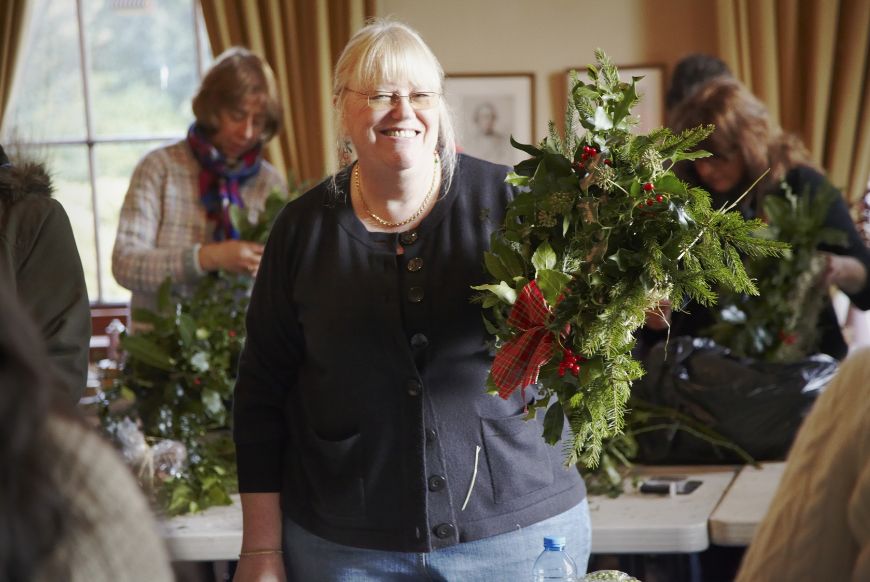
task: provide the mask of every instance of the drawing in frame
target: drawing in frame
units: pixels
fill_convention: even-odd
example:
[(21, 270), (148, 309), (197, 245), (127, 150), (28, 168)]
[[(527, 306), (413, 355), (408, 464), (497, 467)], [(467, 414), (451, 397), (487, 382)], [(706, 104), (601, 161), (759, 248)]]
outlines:
[(534, 142), (534, 73), (508, 73), (464, 74), (449, 74), (445, 80), (445, 100), (455, 116), (457, 147), (461, 152), (493, 162), (512, 166), (529, 156), (525, 153), (512, 147), (510, 143), (510, 135), (519, 142), (529, 144)]
[[(639, 122), (635, 127), (634, 131), (640, 134), (645, 134), (656, 128), (661, 127), (664, 123), (665, 66), (656, 64), (646, 64), (642, 65), (617, 66), (621, 80), (629, 83), (632, 77), (644, 77), (637, 83), (637, 91), (641, 98), (633, 110), (633, 115), (639, 118)], [(570, 69), (566, 72), (566, 95), (570, 90), (570, 71), (575, 70), (588, 83), (587, 70), (584, 66)]]

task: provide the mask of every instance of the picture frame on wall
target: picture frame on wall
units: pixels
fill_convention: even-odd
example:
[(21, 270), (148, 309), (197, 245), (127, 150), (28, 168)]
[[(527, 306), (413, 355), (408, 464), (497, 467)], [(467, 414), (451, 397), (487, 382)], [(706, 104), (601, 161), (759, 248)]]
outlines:
[[(665, 69), (664, 65), (656, 64), (617, 66), (621, 81), (630, 82), (632, 77), (644, 77), (637, 83), (637, 90), (640, 100), (633, 110), (632, 114), (640, 120), (635, 127), (636, 133), (645, 134), (656, 128), (661, 127), (664, 123)], [(570, 92), (571, 88), (570, 73), (574, 69), (588, 81), (586, 67), (576, 67), (566, 71), (566, 97)]]
[(491, 73), (483, 74), (464, 73), (460, 74), (448, 74), (445, 80), (445, 99), (454, 116), (458, 151), (489, 161), (513, 166), (527, 157), (525, 153), (512, 147), (510, 143), (511, 135), (518, 142), (529, 144), (534, 142), (534, 107), (535, 81), (533, 73)]

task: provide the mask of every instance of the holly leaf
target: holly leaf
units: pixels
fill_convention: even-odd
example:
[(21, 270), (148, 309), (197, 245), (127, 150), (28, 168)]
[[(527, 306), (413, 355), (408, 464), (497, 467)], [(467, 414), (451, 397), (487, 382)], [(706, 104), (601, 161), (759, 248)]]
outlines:
[(543, 434), (544, 439), (549, 445), (554, 445), (560, 441), (564, 425), (565, 418), (563, 409), (561, 403), (557, 400), (549, 407), (545, 415), (544, 421)]

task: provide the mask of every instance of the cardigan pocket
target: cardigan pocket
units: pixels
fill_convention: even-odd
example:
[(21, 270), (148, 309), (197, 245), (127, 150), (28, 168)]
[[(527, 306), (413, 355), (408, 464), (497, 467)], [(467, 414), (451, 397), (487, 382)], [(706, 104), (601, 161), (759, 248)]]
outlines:
[(508, 502), (547, 487), (553, 483), (553, 471), (550, 458), (550, 447), (543, 440), (538, 423), (525, 421), (525, 414), (521, 413), (515, 416), (498, 419), (481, 418), (484, 445), (492, 483), (495, 503)]
[(326, 440), (309, 430), (307, 430), (308, 444), (305, 455), (305, 471), (312, 492), (313, 506), (319, 515), (343, 518), (361, 517), (365, 515), (365, 492), (362, 465), (362, 456), (361, 435), (358, 433), (341, 440)]

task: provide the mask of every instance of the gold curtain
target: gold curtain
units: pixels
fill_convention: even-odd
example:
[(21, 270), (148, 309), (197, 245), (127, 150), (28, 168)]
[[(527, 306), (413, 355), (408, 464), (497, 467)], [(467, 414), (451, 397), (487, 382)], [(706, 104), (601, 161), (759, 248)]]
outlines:
[(810, 150), (816, 162), (825, 168), (831, 181), (842, 189), (847, 200), (854, 205), (864, 195), (870, 175), (870, 33), (870, 3), (866, 0), (718, 0), (720, 54), (736, 74), (769, 108), (771, 113), (785, 129), (799, 135)]
[(25, 0), (4, 0), (0, 9), (0, 128), (10, 99), (19, 50), (23, 43), (23, 39), (26, 26), (29, 2)]
[(332, 72), (337, 58), (348, 39), (374, 12), (374, 0), (260, 0), (253, 2), (246, 0), (200, 0), (211, 46), (215, 55), (234, 45), (246, 46), (267, 60), (275, 72), (283, 110), (283, 129), (268, 145), (266, 155), (279, 171), (286, 175), (289, 169), (300, 180), (318, 180), (335, 169), (336, 161), (331, 101)]

